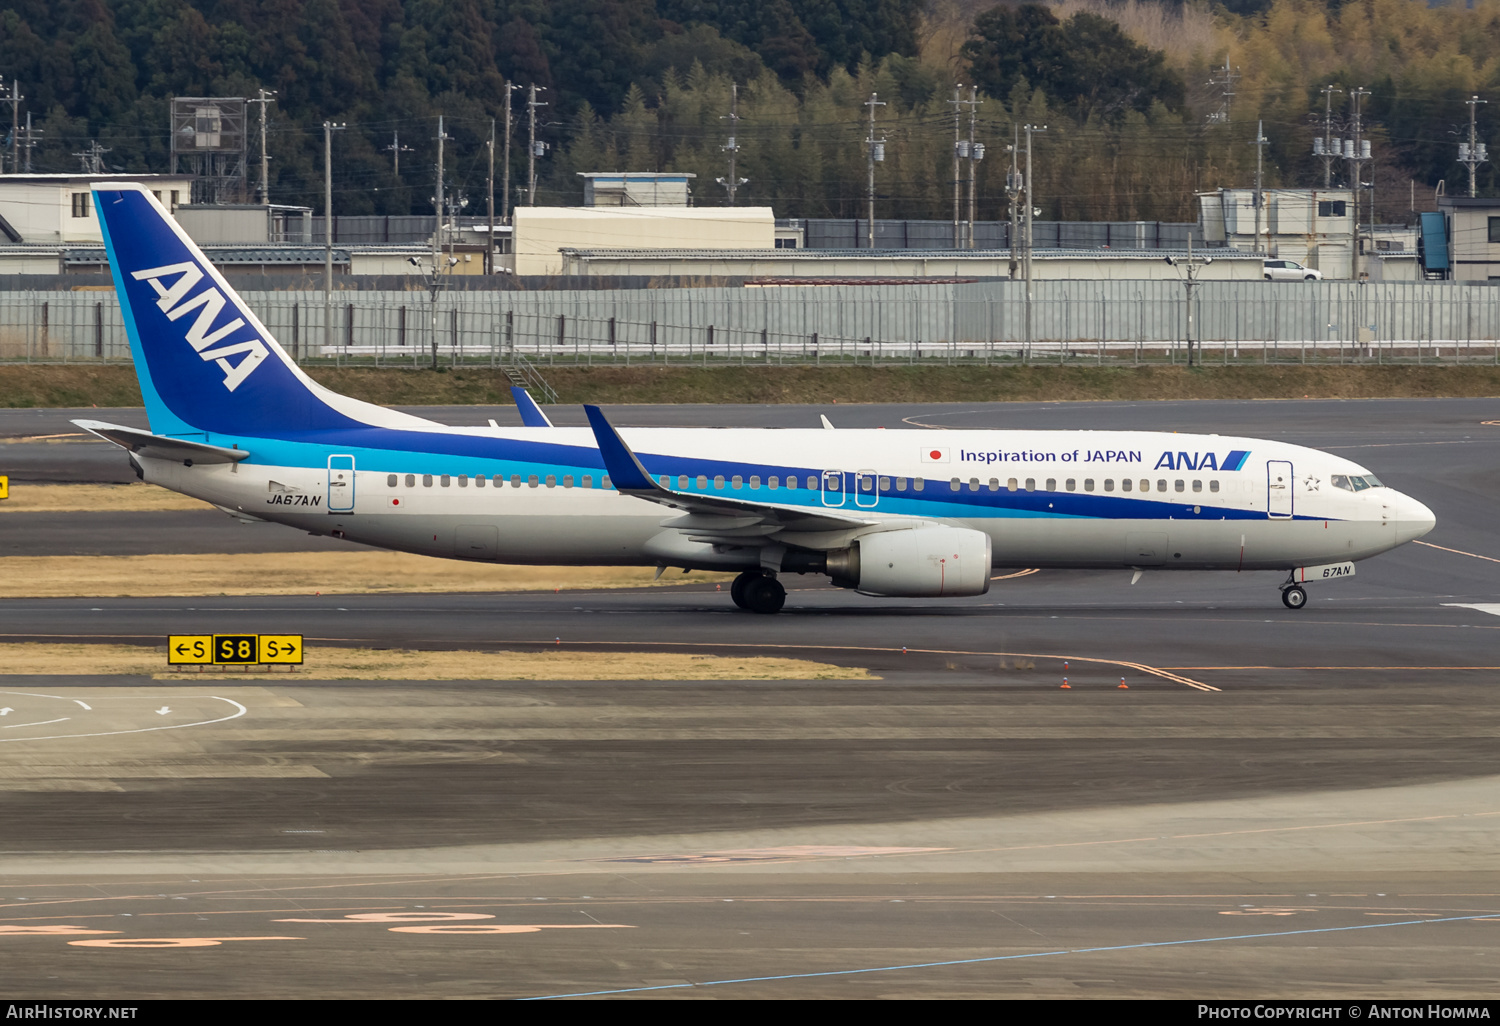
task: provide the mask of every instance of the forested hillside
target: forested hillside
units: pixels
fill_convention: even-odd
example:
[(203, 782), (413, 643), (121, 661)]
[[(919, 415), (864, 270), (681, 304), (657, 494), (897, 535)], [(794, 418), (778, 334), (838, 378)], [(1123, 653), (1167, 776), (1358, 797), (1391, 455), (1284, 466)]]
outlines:
[[(278, 91), (271, 109), (272, 199), (321, 207), (321, 122), (348, 122), (335, 141), (335, 205), (341, 213), (430, 211), (437, 114), (447, 118), (450, 174), (475, 211), (483, 207), (484, 139), (503, 110), (506, 83), (543, 86), (539, 202), (577, 202), (581, 170), (682, 170), (696, 173), (695, 203), (721, 204), (731, 83), (739, 84), (740, 203), (771, 203), (783, 217), (863, 214), (868, 98), (879, 92), (877, 136), (887, 139), (887, 158), (877, 174), (880, 216), (947, 217), (951, 211), (954, 82), (979, 85), (978, 136), (989, 148), (979, 171), (980, 217), (1004, 217), (1005, 148), (1018, 121), (1049, 126), (1036, 145), (1037, 197), (1049, 218), (1190, 218), (1194, 190), (1251, 182), (1256, 118), (1266, 121), (1268, 185), (1322, 183), (1310, 150), (1323, 85), (1363, 86), (1382, 218), (1401, 219), (1410, 205), (1429, 206), (1439, 179), (1453, 191), (1467, 183), (1451, 131), (1468, 122), (1464, 98), (1476, 91), (1500, 102), (1500, 0), (1432, 9), (1418, 0), (1240, 0), (1227, 6), (1073, 0), (1045, 7), (959, 0), (8, 0), (0, 14), (0, 76), (18, 81), (43, 140), (34, 153), (35, 170), (72, 170), (92, 139), (109, 149), (106, 165), (132, 171), (167, 169), (167, 99), (173, 95), (253, 95), (260, 86)], [(524, 185), (525, 93), (517, 90), (513, 168)], [(1227, 58), (1236, 79), (1227, 121), (1209, 117), (1224, 105), (1223, 86), (1207, 84)], [(1488, 132), (1500, 112), (1480, 107), (1481, 137), (1498, 144)], [(397, 179), (388, 149), (398, 136), (405, 152)], [(1481, 189), (1497, 185), (1492, 169), (1483, 168)]]

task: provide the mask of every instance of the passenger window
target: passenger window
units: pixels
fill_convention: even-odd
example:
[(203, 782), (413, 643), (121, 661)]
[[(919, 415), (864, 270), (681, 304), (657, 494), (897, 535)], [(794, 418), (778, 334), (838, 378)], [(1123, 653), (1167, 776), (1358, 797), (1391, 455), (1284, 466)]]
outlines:
[(1198, 493), (1202, 491), (1202, 481), (1198, 479), (1194, 479), (1192, 482), (1192, 492)]
[[(511, 480), (511, 486), (515, 488), (521, 487), (522, 483), (520, 475), (512, 475)], [(533, 477), (531, 481), (532, 486), (535, 486), (535, 480)]]
[(725, 479), (722, 475), (716, 475), (713, 480), (713, 487), (720, 490), (724, 487)]
[(907, 479), (903, 477), (898, 477), (896, 480), (896, 490), (899, 492), (904, 492), (907, 487)]
[(537, 475), (530, 475), (527, 482), (529, 487), (534, 488), (538, 487), (540, 483), (539, 479)]
[(818, 486), (818, 480), (815, 476), (809, 475), (806, 479), (806, 487), (810, 490), (816, 490)]
[(458, 486), (462, 488), (468, 486), (468, 475), (460, 475), (457, 480)]
[(998, 478), (991, 478), (988, 483), (988, 489), (992, 492), (998, 491), (1000, 484)]
[(1168, 482), (1164, 479), (1158, 479), (1156, 486), (1156, 490), (1160, 492), (1166, 492), (1168, 489)]
[(891, 479), (888, 477), (879, 477), (879, 490), (882, 492), (889, 492), (891, 487)]
[(969, 483), (969, 490), (972, 492), (976, 492), (980, 490), (981, 485), (978, 478), (972, 478)]
[(1217, 479), (1209, 481), (1209, 489), (1211, 493), (1218, 493), (1220, 490), (1220, 483)]
[(1035, 480), (1027, 478), (1025, 482), (1025, 490), (1029, 492), (1035, 492)]
[(1090, 493), (1094, 492), (1095, 484), (1094, 479), (1084, 479), (1084, 491)]
[(504, 483), (504, 477), (501, 475), (495, 475), (492, 479), (492, 483), (494, 487), (499, 488), (503, 487)]
[(689, 487), (689, 477), (686, 475), (680, 475), (678, 479), (678, 488), (683, 491)]
[(1129, 479), (1122, 479), (1121, 484), (1121, 492), (1131, 492), (1134, 483)]
[(1176, 492), (1180, 493), (1185, 490), (1185, 483), (1183, 479), (1175, 479), (1174, 486)]
[(1150, 492), (1150, 483), (1149, 479), (1142, 479), (1139, 484), (1139, 490), (1142, 492)]
[(1067, 479), (1065, 485), (1066, 491), (1071, 492), (1076, 491), (1077, 484), (1075, 479)]
[(1018, 491), (1018, 484), (1017, 479), (1011, 478), (1013, 479), (1008, 479), (1006, 487), (1008, 491), (1013, 492)]
[(602, 479), (601, 483), (601, 487), (605, 489), (611, 488), (611, 483), (609, 475), (605, 475)]
[(555, 488), (557, 483), (556, 475), (547, 475), (546, 480), (546, 486), (549, 488)]
[(779, 487), (779, 476), (773, 475), (768, 477), (767, 482), (768, 488), (772, 490), (777, 490)]
[(475, 488), (483, 488), (486, 484), (486, 477), (481, 475), (476, 475), (474, 479)]
[(1056, 479), (1049, 479), (1046, 479), (1045, 487), (1045, 491), (1052, 492), (1056, 491)]
[(572, 475), (565, 475), (563, 478), (563, 488), (572, 488), (574, 483), (574, 479)]
[(1113, 492), (1115, 483), (1113, 479), (1105, 479), (1103, 483), (1103, 490), (1106, 492)]
[(703, 475), (698, 475), (696, 481), (696, 486), (700, 489), (706, 489), (708, 484), (707, 476)]
[(740, 489), (743, 484), (743, 478), (739, 475), (732, 475), (731, 484), (733, 489)]
[(405, 477), (405, 486), (408, 488), (414, 487), (416, 483), (415, 475), (407, 474)]
[(760, 486), (760, 480), (759, 476), (751, 476), (749, 479), (749, 487), (753, 490), (758, 490)]
[(433, 487), (433, 476), (429, 474), (427, 475), (423, 475), (422, 481), (423, 487)]
[(582, 478), (581, 487), (585, 489), (591, 489), (594, 487), (593, 482), (592, 475), (584, 475)]
[(670, 488), (670, 478), (667, 474), (660, 477), (660, 485), (664, 488)]
[(393, 488), (397, 486), (398, 479), (398, 475), (394, 474), (389, 474), (387, 480), (387, 487)]
[(961, 483), (960, 479), (955, 477), (950, 480), (950, 490), (956, 492), (961, 489)]
[(925, 482), (923, 478), (919, 477), (913, 479), (913, 489), (919, 492), (924, 490)]
[(446, 474), (440, 476), (440, 486), (445, 488), (451, 486), (452, 481), (451, 476)]
[(798, 479), (793, 475), (787, 475), (785, 483), (788, 490), (795, 490), (798, 486)]

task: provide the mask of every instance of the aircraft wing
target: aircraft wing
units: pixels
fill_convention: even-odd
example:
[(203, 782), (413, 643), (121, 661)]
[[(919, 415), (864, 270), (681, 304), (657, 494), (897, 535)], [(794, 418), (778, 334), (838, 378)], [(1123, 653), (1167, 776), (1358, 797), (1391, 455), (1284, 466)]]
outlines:
[(771, 535), (781, 531), (802, 532), (840, 531), (877, 524), (876, 520), (845, 515), (826, 510), (815, 510), (677, 491), (663, 485), (645, 469), (638, 458), (597, 406), (585, 405), (585, 409), (613, 486), (621, 493), (681, 510), (689, 515), (664, 525), (697, 535), (744, 538)]
[(530, 395), (526, 388), (519, 386), (512, 386), (510, 390), (525, 427), (553, 427), (553, 424)]
[(101, 438), (146, 457), (202, 464), (228, 463), (242, 460), (250, 455), (248, 450), (227, 448), (184, 439), (158, 435), (138, 429), (90, 420), (72, 420), (73, 424)]

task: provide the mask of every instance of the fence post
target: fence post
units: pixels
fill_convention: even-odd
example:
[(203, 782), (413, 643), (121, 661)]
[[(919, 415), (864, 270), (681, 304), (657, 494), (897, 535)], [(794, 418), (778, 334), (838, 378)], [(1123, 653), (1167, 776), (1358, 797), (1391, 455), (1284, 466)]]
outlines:
[(815, 358), (815, 365), (821, 365), (821, 357), (818, 338), (819, 340), (818, 332), (814, 331), (811, 336), (811, 340)]
[(94, 354), (96, 358), (103, 358), (103, 302), (96, 302), (94, 313)]
[(708, 364), (710, 347), (714, 344), (714, 325), (711, 324), (707, 326), (706, 341), (703, 358), (703, 364), (706, 368)]
[(555, 364), (556, 351), (565, 345), (566, 316), (559, 313), (557, 321), (557, 337), (556, 344), (549, 356), (549, 364)]

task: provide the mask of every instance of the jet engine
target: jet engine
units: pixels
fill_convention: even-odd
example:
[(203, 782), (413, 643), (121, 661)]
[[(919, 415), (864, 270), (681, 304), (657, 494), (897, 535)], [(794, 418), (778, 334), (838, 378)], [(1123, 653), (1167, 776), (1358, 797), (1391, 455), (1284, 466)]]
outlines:
[(826, 569), (835, 585), (872, 595), (899, 597), (974, 596), (988, 592), (991, 566), (991, 543), (988, 535), (972, 529), (934, 526), (876, 533), (863, 536), (846, 548), (827, 552)]

